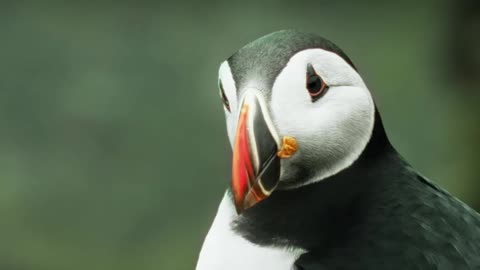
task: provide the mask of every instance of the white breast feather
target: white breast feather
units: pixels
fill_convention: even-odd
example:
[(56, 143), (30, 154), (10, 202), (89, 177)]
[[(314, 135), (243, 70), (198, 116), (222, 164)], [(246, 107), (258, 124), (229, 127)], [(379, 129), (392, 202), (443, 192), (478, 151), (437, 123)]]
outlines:
[(298, 257), (304, 252), (299, 249), (287, 249), (272, 247), (264, 247), (251, 243), (234, 232), (231, 228), (230, 224), (236, 215), (236, 213), (230, 198), (226, 193), (220, 205), (214, 221), (205, 239), (197, 264), (196, 270), (290, 270), (294, 269), (293, 264)]

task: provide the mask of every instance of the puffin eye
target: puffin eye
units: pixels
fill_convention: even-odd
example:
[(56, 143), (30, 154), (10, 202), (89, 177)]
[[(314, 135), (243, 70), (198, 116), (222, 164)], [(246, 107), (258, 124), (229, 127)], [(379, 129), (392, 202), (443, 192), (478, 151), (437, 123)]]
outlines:
[(308, 64), (307, 66), (306, 83), (306, 87), (312, 99), (312, 103), (318, 99), (325, 93), (328, 88), (326, 84), (316, 72), (311, 64)]
[(226, 109), (230, 112), (230, 105), (227, 97), (224, 90), (223, 85), (221, 81), (219, 81), (219, 85), (220, 97)]

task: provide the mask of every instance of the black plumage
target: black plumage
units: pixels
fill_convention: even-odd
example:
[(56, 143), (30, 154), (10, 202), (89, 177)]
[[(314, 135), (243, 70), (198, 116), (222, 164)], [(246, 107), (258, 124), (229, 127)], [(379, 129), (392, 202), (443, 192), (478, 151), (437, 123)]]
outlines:
[[(386, 135), (379, 114), (376, 110), (374, 129), (369, 142), (362, 154), (351, 166), (335, 175), (309, 185), (291, 189), (280, 186), (269, 198), (246, 210), (233, 221), (234, 230), (253, 243), (265, 246), (299, 247), (307, 251), (294, 264), (299, 269), (309, 270), (332, 269), (480, 269), (480, 215), (462, 202), (420, 175), (402, 158), (390, 143)], [(309, 48), (320, 48), (336, 53), (355, 68), (349, 58), (334, 44), (318, 36), (294, 31), (280, 31), (249, 44), (233, 55), (228, 61), (238, 89), (243, 89), (246, 82), (253, 77), (263, 84), (258, 88), (266, 91), (265, 96), (269, 97), (268, 91), (279, 73), (293, 54)], [(297, 176), (299, 181), (310, 178), (316, 168), (307, 163)]]
[(366, 149), (360, 157), (352, 166), (338, 174), (316, 183), (292, 190), (277, 190), (266, 200), (261, 202), (255, 207), (246, 210), (235, 222), (235, 230), (251, 241), (260, 245), (289, 246), (297, 246), (309, 251), (298, 259), (295, 265), (300, 269), (310, 270), (331, 269), (480, 269), (480, 215), (445, 191), (420, 175), (403, 159), (391, 145), (386, 137), (380, 117), (377, 112), (373, 135)]

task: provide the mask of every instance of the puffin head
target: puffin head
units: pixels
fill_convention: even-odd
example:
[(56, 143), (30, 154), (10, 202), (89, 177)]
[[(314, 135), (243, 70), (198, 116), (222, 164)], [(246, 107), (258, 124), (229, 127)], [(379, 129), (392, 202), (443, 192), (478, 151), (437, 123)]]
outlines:
[(272, 192), (297, 188), (329, 178), (352, 165), (364, 151), (373, 133), (376, 110), (371, 94), (349, 58), (336, 45), (317, 35), (288, 30), (272, 33), (246, 45), (221, 64), (219, 71), (219, 86), (220, 96), (224, 104), (228, 134), (233, 151), (232, 180), (231, 184), (234, 202), (238, 213), (243, 211), (268, 198)]

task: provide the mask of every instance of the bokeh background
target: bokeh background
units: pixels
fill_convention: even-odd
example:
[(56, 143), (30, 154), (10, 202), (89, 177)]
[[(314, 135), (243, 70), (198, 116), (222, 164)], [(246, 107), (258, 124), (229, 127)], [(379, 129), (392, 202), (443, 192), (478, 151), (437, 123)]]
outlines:
[(388, 1), (223, 1), (206, 0), (168, 2), (124, 1), (87, 3), (35, 1), (1, 1), (0, 10), (0, 270), (119, 269), (193, 269), (201, 245), (229, 179), (230, 151), (226, 135), (223, 112), (217, 89), (217, 70), (220, 63), (244, 44), (274, 30), (292, 28), (318, 33), (332, 40), (345, 50), (356, 64), (375, 97), (391, 140), (399, 151), (421, 172), (478, 210), (480, 206), (480, 124), (480, 0), (457, 0), (395, 1), (394, 5), (388, 5)]

